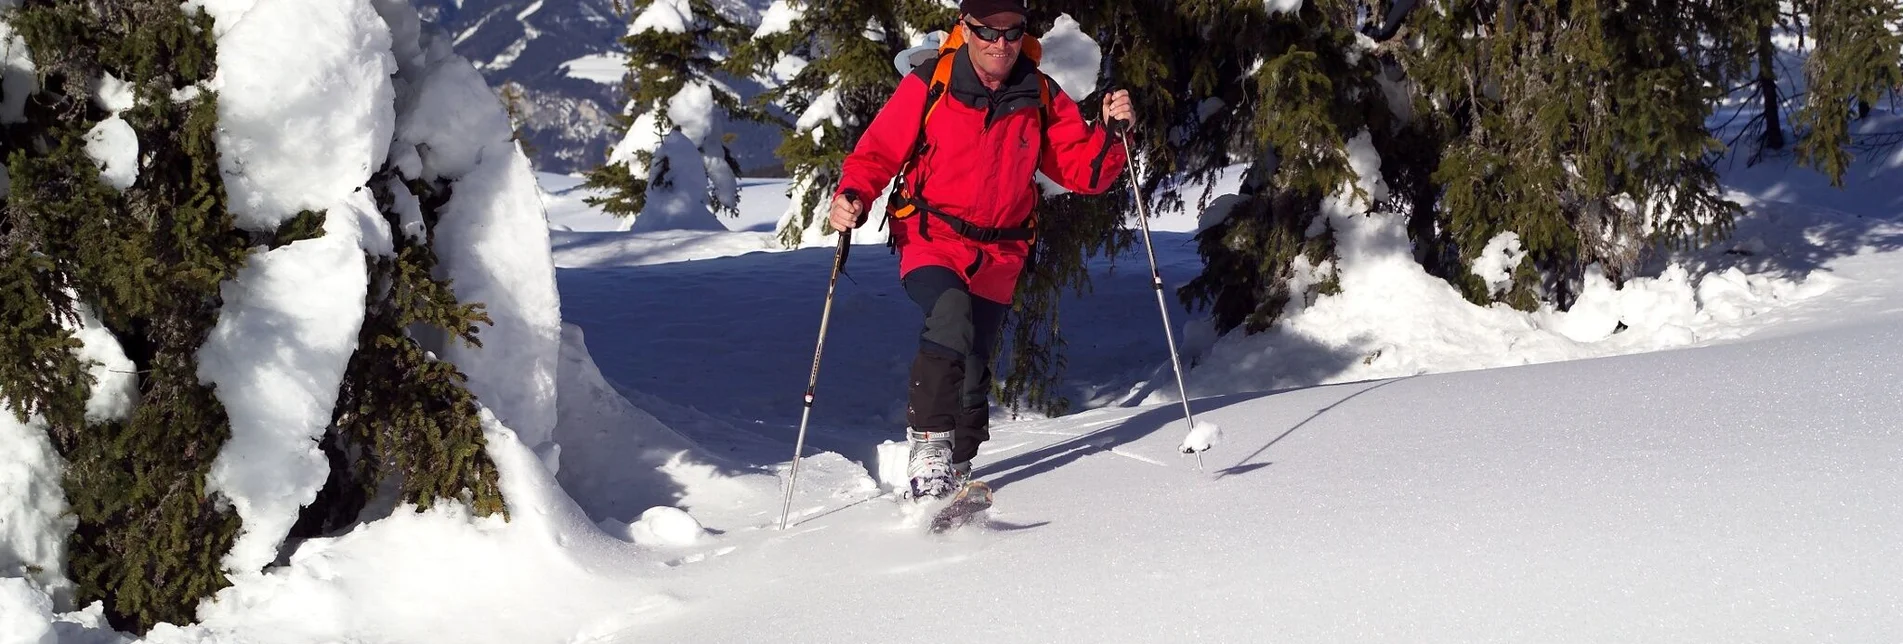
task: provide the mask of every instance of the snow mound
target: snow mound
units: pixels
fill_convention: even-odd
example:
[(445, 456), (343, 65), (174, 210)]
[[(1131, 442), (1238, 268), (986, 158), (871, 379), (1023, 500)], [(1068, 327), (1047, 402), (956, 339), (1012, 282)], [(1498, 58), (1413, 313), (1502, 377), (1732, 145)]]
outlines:
[(265, 641), (298, 644), (349, 641), (466, 642), (471, 644), (574, 641), (575, 632), (616, 632), (682, 602), (653, 589), (630, 562), (657, 561), (650, 551), (605, 534), (566, 496), (539, 458), (485, 408), (480, 413), (488, 452), (499, 470), (509, 517), (474, 517), (463, 503), (443, 503), (421, 513), (406, 504), (390, 515), (338, 537), (307, 540), (291, 557), (288, 565), (224, 590), (200, 608), (201, 623), (185, 627), (162, 625), (148, 635), (151, 644), (200, 644)]
[(52, 601), (50, 597), (29, 585), (25, 580), (17, 578), (0, 578), (0, 641), (12, 644), (56, 644), (57, 640), (52, 631)]
[(644, 512), (638, 520), (626, 527), (625, 537), (637, 544), (652, 547), (675, 547), (695, 545), (709, 536), (708, 531), (688, 513), (678, 508), (666, 506), (657, 506)]
[(132, 640), (110, 629), (104, 618), (103, 605), (96, 601), (85, 610), (56, 614), (53, 599), (27, 581), (19, 578), (0, 577), (0, 644), (124, 644)]
[(1194, 423), (1178, 448), (1180, 452), (1187, 454), (1206, 451), (1217, 445), (1223, 436), (1221, 428), (1217, 424), (1204, 420), (1194, 422)]
[[(1589, 268), (1582, 292), (1567, 312), (1547, 307), (1528, 313), (1503, 305), (1475, 306), (1445, 281), (1428, 274), (1412, 257), (1402, 218), (1384, 213), (1364, 214), (1337, 199), (1326, 202), (1327, 223), (1336, 236), (1340, 262), (1312, 266), (1298, 258), (1296, 287), (1306, 287), (1336, 270), (1343, 293), (1291, 301), (1281, 324), (1252, 336), (1232, 332), (1198, 349), (1187, 383), (1191, 397), (1568, 360), (1669, 349), (1735, 339), (1757, 327), (1747, 320), (1827, 292), (1838, 283), (1835, 277), (1807, 266), (1787, 271), (1745, 271), (1723, 263), (1740, 261), (1732, 255), (1672, 257), (1648, 277), (1631, 278), (1618, 288), (1596, 266)], [(1810, 241), (1831, 218), (1800, 218), (1801, 223), (1768, 227), (1763, 219), (1778, 210), (1753, 203), (1739, 226), (1741, 242), (1761, 244), (1800, 256), (1814, 256)], [(1499, 257), (1484, 268), (1489, 280), (1505, 280), (1513, 245), (1498, 237), (1488, 252)], [(1175, 399), (1171, 388), (1156, 388), (1143, 402), (1159, 403)], [(1211, 337), (1206, 320), (1192, 322), (1187, 338)]]
[(482, 348), (469, 348), (458, 342), (425, 342), (426, 346), (467, 374), (469, 389), (530, 447), (547, 452), (556, 419), (556, 363), (560, 349), (561, 313), (548, 246), (548, 229), (541, 193), (528, 160), (511, 139), (512, 131), (505, 109), (469, 60), (454, 54), (444, 33), (424, 29), (410, 5), (400, 0), (377, 0), (383, 18), (391, 27), (391, 57), (395, 59), (395, 138), (390, 157), (410, 179), (449, 182), (450, 200), (439, 208), (433, 246), (438, 257), (437, 275), (450, 279), (460, 302), (481, 302), (494, 324), (479, 329)]

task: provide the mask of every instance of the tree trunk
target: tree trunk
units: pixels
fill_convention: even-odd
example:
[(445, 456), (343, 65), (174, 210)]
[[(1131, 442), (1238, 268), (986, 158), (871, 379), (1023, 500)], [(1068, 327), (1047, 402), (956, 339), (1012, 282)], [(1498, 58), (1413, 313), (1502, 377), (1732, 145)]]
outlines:
[(1771, 22), (1767, 21), (1758, 27), (1758, 73), (1759, 92), (1763, 101), (1764, 131), (1761, 141), (1760, 149), (1783, 149), (1786, 143), (1781, 125), (1779, 108), (1780, 98), (1774, 64), (1775, 48), (1771, 38)]

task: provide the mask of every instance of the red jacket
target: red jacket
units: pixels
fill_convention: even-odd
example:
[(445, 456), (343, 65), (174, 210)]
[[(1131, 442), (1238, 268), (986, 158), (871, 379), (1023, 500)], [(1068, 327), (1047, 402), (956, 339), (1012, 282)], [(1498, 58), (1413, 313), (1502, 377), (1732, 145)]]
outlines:
[[(964, 48), (957, 50), (950, 84), (924, 129), (927, 148), (905, 180), (929, 206), (981, 227), (1012, 228), (1024, 226), (1039, 198), (1032, 174), (1037, 170), (1073, 193), (1098, 194), (1108, 189), (1125, 165), (1126, 154), (1105, 129), (1085, 121), (1076, 103), (1051, 81), (1048, 122), (1041, 125), (1040, 73), (1031, 61), (1021, 57), (1008, 80), (994, 93), (981, 84)], [(900, 256), (900, 276), (923, 266), (944, 266), (964, 275), (973, 295), (996, 302), (1010, 303), (1030, 245), (1026, 241), (974, 241), (960, 236), (941, 218), (925, 216), (927, 236), (918, 235), (919, 216), (893, 222), (890, 233)], [(905, 77), (844, 162), (839, 192), (854, 191), (868, 202), (883, 191), (915, 147), (935, 62), (927, 62)]]

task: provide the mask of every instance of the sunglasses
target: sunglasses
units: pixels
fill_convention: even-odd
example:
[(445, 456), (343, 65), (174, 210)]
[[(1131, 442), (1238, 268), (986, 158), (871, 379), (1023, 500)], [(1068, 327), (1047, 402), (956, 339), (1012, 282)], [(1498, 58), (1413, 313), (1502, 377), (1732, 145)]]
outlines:
[(983, 25), (966, 22), (966, 28), (978, 38), (987, 42), (996, 42), (1001, 38), (1010, 42), (1017, 42), (1026, 35), (1026, 27), (1023, 23), (1011, 28), (1000, 30)]

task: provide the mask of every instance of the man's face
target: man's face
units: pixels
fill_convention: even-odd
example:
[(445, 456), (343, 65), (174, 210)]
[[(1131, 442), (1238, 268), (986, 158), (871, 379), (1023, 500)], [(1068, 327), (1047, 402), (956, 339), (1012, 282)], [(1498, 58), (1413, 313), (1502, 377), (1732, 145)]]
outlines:
[[(1023, 15), (1004, 11), (981, 19), (966, 15), (962, 18), (971, 36), (970, 45), (974, 61), (979, 70), (991, 77), (1001, 79), (1008, 75), (1021, 53), (1026, 20)], [(987, 33), (975, 26), (983, 26), (995, 31)], [(994, 36), (996, 40), (985, 40), (986, 35)], [(1015, 33), (999, 34), (1013, 29)], [(1014, 40), (1005, 36), (1018, 36)]]

